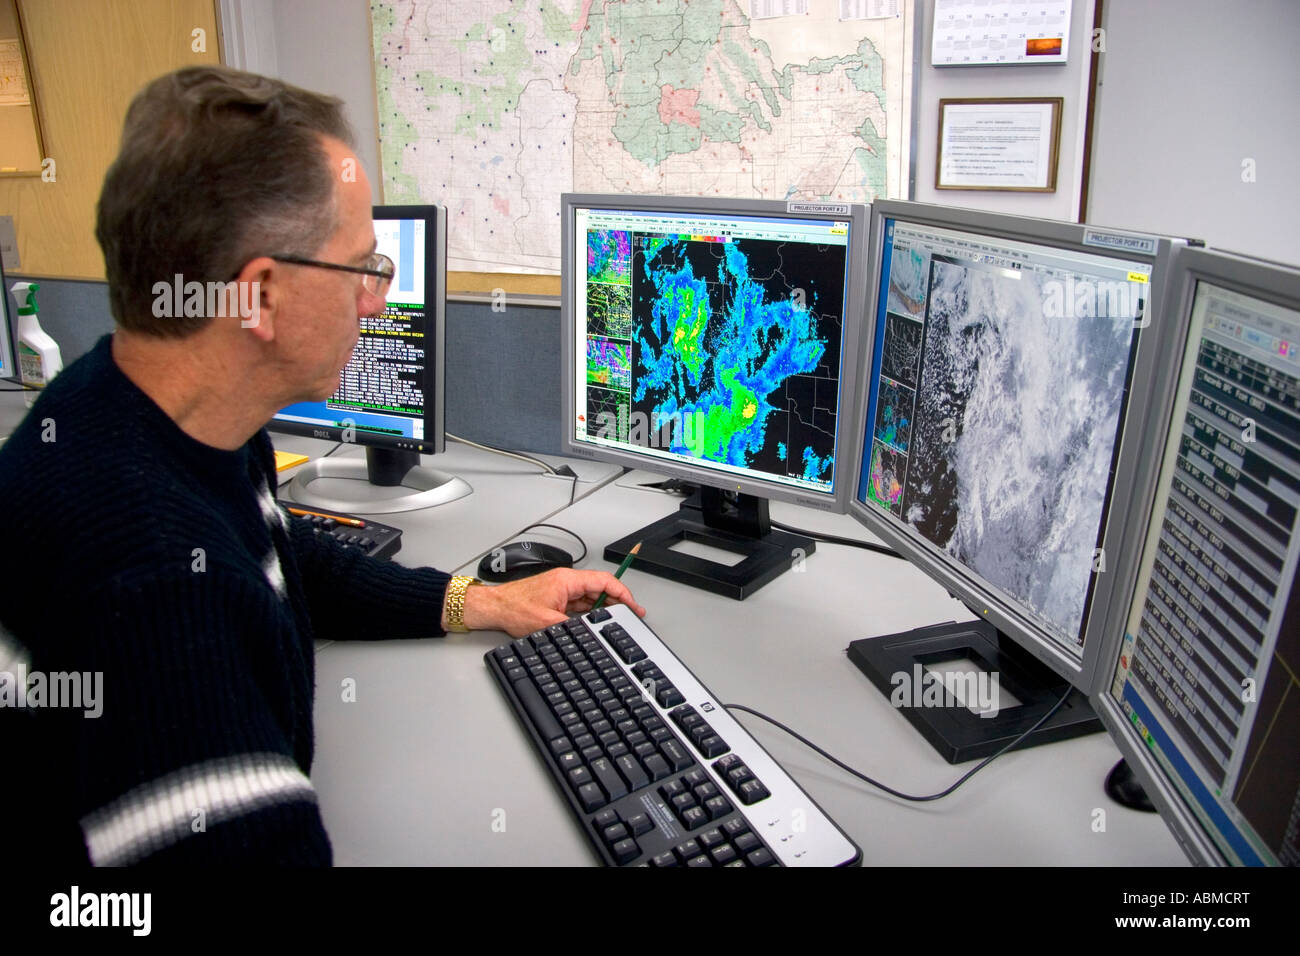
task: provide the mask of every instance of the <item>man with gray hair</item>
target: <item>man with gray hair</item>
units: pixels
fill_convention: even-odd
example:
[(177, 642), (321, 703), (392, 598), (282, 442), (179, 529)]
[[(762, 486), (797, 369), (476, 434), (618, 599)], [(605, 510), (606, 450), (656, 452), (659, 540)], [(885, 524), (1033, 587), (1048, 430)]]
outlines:
[[(606, 572), (565, 570), (495, 587), (370, 559), (284, 520), (274, 500), (275, 468), (265, 424), (284, 405), (332, 395), (358, 338), (360, 318), (385, 307), (368, 277), (382, 277), (370, 212), (370, 189), (337, 100), (232, 69), (200, 66), (163, 76), (144, 88), (128, 111), (119, 155), (106, 175), (95, 231), (104, 252), (116, 332), (56, 378), (0, 452), (0, 498), (17, 521), (23, 556), (5, 582), (0, 614), (0, 671), (13, 659), (29, 671), (103, 673), (104, 702), (95, 720), (78, 711), (0, 709), (8, 767), (22, 770), (23, 787), (1, 788), (22, 807), (9, 815), (46, 861), (106, 864), (218, 862), (329, 863), (332, 855), (311, 787), (314, 639), (438, 637), (449, 627), (500, 629), (518, 637), (590, 608), (601, 591), (643, 613), (625, 587)], [(154, 285), (175, 276), (257, 290), (254, 322), (224, 316), (156, 316)]]

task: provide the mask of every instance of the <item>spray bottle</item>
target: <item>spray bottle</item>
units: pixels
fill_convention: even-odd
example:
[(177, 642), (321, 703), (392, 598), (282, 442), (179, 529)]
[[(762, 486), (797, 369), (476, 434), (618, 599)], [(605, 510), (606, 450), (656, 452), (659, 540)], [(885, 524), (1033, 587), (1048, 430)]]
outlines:
[[(61, 354), (57, 342), (41, 328), (37, 317), (38, 307), (35, 294), (39, 288), (38, 284), (19, 281), (12, 286), (12, 291), (18, 304), (18, 362), (21, 379), (24, 385), (38, 389), (44, 388), (62, 368)], [(26, 402), (29, 407), (35, 402), (37, 392), (29, 391), (26, 395)]]

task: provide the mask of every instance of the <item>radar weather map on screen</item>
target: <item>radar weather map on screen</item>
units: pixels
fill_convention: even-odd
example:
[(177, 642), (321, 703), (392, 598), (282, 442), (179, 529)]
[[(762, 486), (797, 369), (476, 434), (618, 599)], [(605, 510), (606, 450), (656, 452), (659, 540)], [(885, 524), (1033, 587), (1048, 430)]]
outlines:
[(1099, 548), (1135, 348), (1151, 274), (1150, 264), (895, 220), (885, 220), (863, 465), (857, 498), (885, 513), (930, 544), (936, 557), (1011, 601), (1061, 645), (1080, 655), (1085, 614), (1100, 556)]
[(576, 439), (679, 463), (698, 465), (812, 491), (830, 493), (833, 486), (849, 231), (845, 220), (578, 208), (576, 212), (574, 263), (586, 263), (585, 281), (575, 282), (577, 328)]

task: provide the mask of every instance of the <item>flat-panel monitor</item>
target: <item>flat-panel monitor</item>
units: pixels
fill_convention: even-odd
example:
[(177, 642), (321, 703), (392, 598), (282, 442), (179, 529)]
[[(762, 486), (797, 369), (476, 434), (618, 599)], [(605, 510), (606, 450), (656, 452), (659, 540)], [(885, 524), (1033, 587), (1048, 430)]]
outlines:
[[(279, 411), (268, 427), (276, 431), (367, 446), (366, 460), (320, 458), (301, 467), (288, 490), (295, 501), (333, 510), (386, 513), (416, 509), (453, 500), (471, 492), (463, 479), (420, 466), (420, 455), (440, 453), (444, 448), (444, 368), (446, 208), (431, 206), (375, 206), (373, 212), (377, 252), (390, 258), (395, 268), (382, 313), (361, 318), (358, 342), (333, 395), (322, 401), (298, 402)], [(378, 494), (372, 486), (403, 487), (408, 490), (396, 496)], [(318, 489), (308, 486), (322, 478)]]
[[(864, 205), (705, 198), (566, 194), (562, 199), (563, 444), (568, 454), (649, 470), (702, 486), (678, 514), (618, 540), (604, 551), (615, 562), (640, 541), (636, 567), (740, 599), (808, 555), (816, 547), (810, 539), (770, 529), (769, 498), (830, 510), (843, 510), (856, 454), (841, 424), (854, 399), (853, 364), (864, 289), (866, 210)], [(708, 545), (737, 556), (735, 565), (680, 551), (684, 541)]]
[(857, 662), (886, 693), (899, 673), (913, 674), (964, 656), (981, 672), (996, 676), (1004, 703), (977, 713), (964, 707), (908, 708), (905, 713), (953, 762), (991, 753), (1041, 718), (1072, 686), (1078, 690), (1037, 733), (1034, 743), (1101, 729), (1085, 702), (1098, 676), (1099, 646), (1115, 586), (1131, 580), (1134, 560), (1119, 549), (1129, 509), (1152, 481), (1140, 451), (1150, 387), (1162, 372), (1160, 305), (1172, 241), (1123, 231), (890, 200), (873, 206), (870, 261), (874, 284), (861, 360), (866, 374), (855, 425), (863, 433), (858, 479), (849, 512), (968, 606), (978, 621), (857, 642)]
[(1160, 465), (1154, 504), (1142, 524), (1139, 576), (1122, 624), (1105, 644), (1108, 671), (1092, 702), (1143, 789), (1192, 860), (1201, 864), (1300, 865), (1300, 514), (1300, 269), (1215, 251), (1184, 248), (1174, 257), (1170, 288), (1174, 319), (1186, 332), (1179, 373), (1164, 405), (1168, 409), (1147, 448)]

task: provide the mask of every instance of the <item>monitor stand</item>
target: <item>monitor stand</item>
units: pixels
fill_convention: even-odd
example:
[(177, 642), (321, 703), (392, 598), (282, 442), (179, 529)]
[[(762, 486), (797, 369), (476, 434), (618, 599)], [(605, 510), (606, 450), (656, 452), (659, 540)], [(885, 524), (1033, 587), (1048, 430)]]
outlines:
[[(938, 625), (852, 642), (846, 651), (851, 660), (950, 764), (993, 755), (1040, 720), (1069, 689), (1069, 697), (1053, 717), (1017, 745), (1018, 750), (1104, 730), (1084, 695), (984, 620)], [(960, 690), (980, 704), (993, 700), (996, 711), (982, 717), (964, 704), (952, 692)], [(940, 664), (969, 660), (978, 673), (971, 675), (950, 671), (951, 677), (940, 676)], [(1006, 702), (1008, 692), (1018, 703), (1009, 707)], [(995, 691), (990, 674), (998, 678)]]
[[(290, 484), (287, 496), (298, 503), (325, 510), (371, 514), (387, 514), (417, 510), (453, 501), (472, 493), (472, 487), (460, 477), (420, 466), (420, 454), (414, 451), (367, 447), (365, 461), (356, 458), (346, 459), (320, 458), (302, 465)], [(358, 482), (354, 487), (361, 494), (340, 496), (310, 491), (310, 484), (319, 479), (343, 479)], [(375, 486), (408, 488), (411, 492), (391, 497), (370, 496), (364, 493)]]
[(1156, 813), (1156, 809), (1142, 785), (1125, 759), (1121, 759), (1110, 771), (1105, 781), (1104, 790), (1109, 797), (1127, 808), (1145, 812)]
[[(814, 552), (816, 543), (810, 538), (771, 529), (768, 499), (703, 486), (682, 503), (678, 512), (659, 520), (605, 547), (604, 559), (619, 564), (639, 541), (642, 545), (632, 565), (637, 569), (739, 600), (743, 599)], [(689, 541), (743, 556), (737, 564), (729, 565), (673, 550), (674, 545)]]

